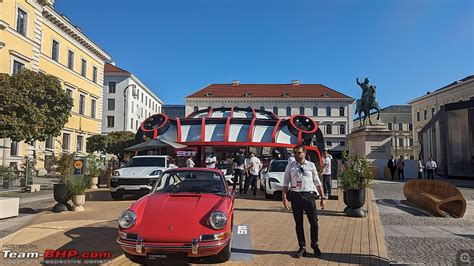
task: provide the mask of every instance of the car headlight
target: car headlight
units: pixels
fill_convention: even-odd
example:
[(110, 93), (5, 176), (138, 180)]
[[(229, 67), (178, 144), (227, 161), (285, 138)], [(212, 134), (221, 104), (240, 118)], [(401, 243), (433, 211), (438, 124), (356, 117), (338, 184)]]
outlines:
[(120, 176), (120, 175), (119, 171), (113, 171), (113, 174), (111, 175), (116, 176)]
[(269, 182), (280, 183), (280, 181), (278, 179), (274, 178), (269, 178)]
[(150, 176), (157, 176), (161, 175), (162, 171), (163, 170), (156, 170), (152, 171), (149, 175)]
[(119, 226), (124, 229), (127, 229), (131, 227), (135, 224), (136, 220), (136, 215), (133, 211), (129, 210), (127, 210), (121, 214), (118, 220)]
[(227, 219), (226, 215), (222, 212), (218, 211), (217, 212), (213, 212), (210, 217), (210, 223), (213, 229), (219, 230), (225, 227)]

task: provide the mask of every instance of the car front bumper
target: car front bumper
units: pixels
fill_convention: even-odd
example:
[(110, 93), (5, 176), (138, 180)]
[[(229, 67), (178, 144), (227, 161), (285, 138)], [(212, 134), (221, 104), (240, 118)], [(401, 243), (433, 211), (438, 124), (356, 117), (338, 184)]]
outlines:
[(110, 187), (110, 191), (113, 192), (122, 191), (125, 193), (133, 193), (143, 191), (148, 191), (148, 192), (152, 190), (152, 186), (146, 185), (120, 185), (116, 187)]
[(188, 257), (201, 257), (217, 255), (221, 251), (222, 251), (231, 240), (230, 236), (223, 240), (217, 241), (202, 242), (194, 241), (191, 243), (158, 243), (135, 241), (125, 240), (118, 237), (116, 241), (121, 247), (124, 251), (130, 254), (138, 256), (147, 256), (148, 254), (165, 253), (186, 253)]

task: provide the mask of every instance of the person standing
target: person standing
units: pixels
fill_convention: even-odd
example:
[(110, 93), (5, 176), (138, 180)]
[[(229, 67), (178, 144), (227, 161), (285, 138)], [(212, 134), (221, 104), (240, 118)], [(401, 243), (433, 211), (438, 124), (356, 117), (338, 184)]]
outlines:
[(398, 175), (399, 179), (404, 180), (404, 163), (405, 165), (403, 158), (404, 157), (400, 157), (400, 158), (397, 163), (397, 167)]
[(303, 213), (306, 212), (310, 224), (311, 246), (316, 256), (321, 255), (321, 251), (318, 245), (318, 225), (317, 210), (315, 202), (316, 195), (321, 195), (320, 205), (323, 210), (325, 206), (325, 200), (323, 187), (322, 187), (315, 164), (309, 161), (305, 160), (306, 154), (306, 149), (303, 145), (299, 145), (294, 148), (295, 156), (295, 161), (288, 163), (284, 175), (282, 199), (284, 207), (289, 210), (287, 195), (289, 190), (291, 191), (290, 198), (294, 220), (296, 225), (296, 232), (299, 248), (293, 257), (300, 258), (307, 255), (305, 237), (303, 223)]
[(193, 156), (190, 156), (186, 161), (186, 165), (188, 168), (192, 168), (195, 167), (195, 164), (193, 160)]
[(245, 159), (243, 155), (239, 152), (238, 152), (234, 158), (234, 172), (233, 189), (235, 192), (237, 183), (239, 184), (239, 193), (242, 194), (244, 190), (243, 183), (243, 178), (245, 167), (244, 168)]
[(436, 162), (433, 159), (432, 161), (432, 157), (429, 157), (429, 160), (427, 161), (425, 166), (427, 174), (427, 178), (433, 180), (434, 180), (434, 171), (436, 170), (437, 166)]
[(418, 179), (422, 179), (423, 177), (423, 168), (424, 170), (423, 162), (421, 158), (422, 157), (419, 157), (418, 164)]
[(323, 184), (324, 190), (326, 193), (325, 197), (331, 196), (331, 158), (326, 150), (325, 152), (324, 150), (323, 157), (323, 164), (324, 162), (323, 169), (323, 173), (322, 171), (323, 179)]
[(257, 188), (257, 181), (259, 173), (261, 166), (261, 161), (256, 156), (254, 152), (250, 152), (249, 163), (247, 169), (249, 172), (249, 177), (248, 179), (249, 181), (245, 183), (245, 189), (244, 193), (246, 196), (249, 186), (250, 185), (253, 191), (253, 196), (255, 197), (256, 196)]
[(391, 179), (394, 180), (394, 175), (396, 168), (396, 164), (394, 158), (393, 160), (393, 156), (390, 156), (392, 157), (388, 160), (387, 165), (388, 169), (389, 168), (391, 175)]
[(217, 159), (214, 153), (215, 152), (211, 152), (208, 156), (205, 161), (207, 169), (208, 168), (216, 168), (216, 165)]

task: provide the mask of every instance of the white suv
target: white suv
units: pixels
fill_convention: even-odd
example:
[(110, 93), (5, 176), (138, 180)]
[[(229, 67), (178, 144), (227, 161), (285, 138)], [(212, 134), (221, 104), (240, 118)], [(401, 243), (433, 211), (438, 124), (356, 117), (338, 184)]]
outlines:
[(163, 171), (171, 167), (176, 167), (173, 165), (168, 166), (168, 160), (169, 156), (163, 155), (145, 155), (141, 156), (136, 156), (130, 159), (130, 161), (123, 167), (114, 171), (110, 181), (110, 189), (112, 198), (117, 200), (122, 199), (123, 195), (126, 194), (142, 195), (147, 194), (151, 191), (153, 185), (158, 179)]

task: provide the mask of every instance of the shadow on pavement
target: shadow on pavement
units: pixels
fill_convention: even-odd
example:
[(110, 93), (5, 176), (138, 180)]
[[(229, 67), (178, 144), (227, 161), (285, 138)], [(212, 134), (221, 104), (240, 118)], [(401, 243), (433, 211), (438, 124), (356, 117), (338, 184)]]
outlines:
[(406, 200), (402, 200), (400, 201), (392, 199), (377, 199), (376, 201), (378, 205), (385, 206), (396, 208), (414, 216), (432, 216), (417, 208), (417, 206)]
[[(105, 190), (97, 190), (95, 191), (90, 191), (86, 192), (86, 201), (119, 201), (117, 200), (112, 199), (110, 192), (111, 191)], [(122, 200), (121, 201), (133, 200), (134, 201), (140, 198), (140, 197), (132, 195), (124, 195)]]

